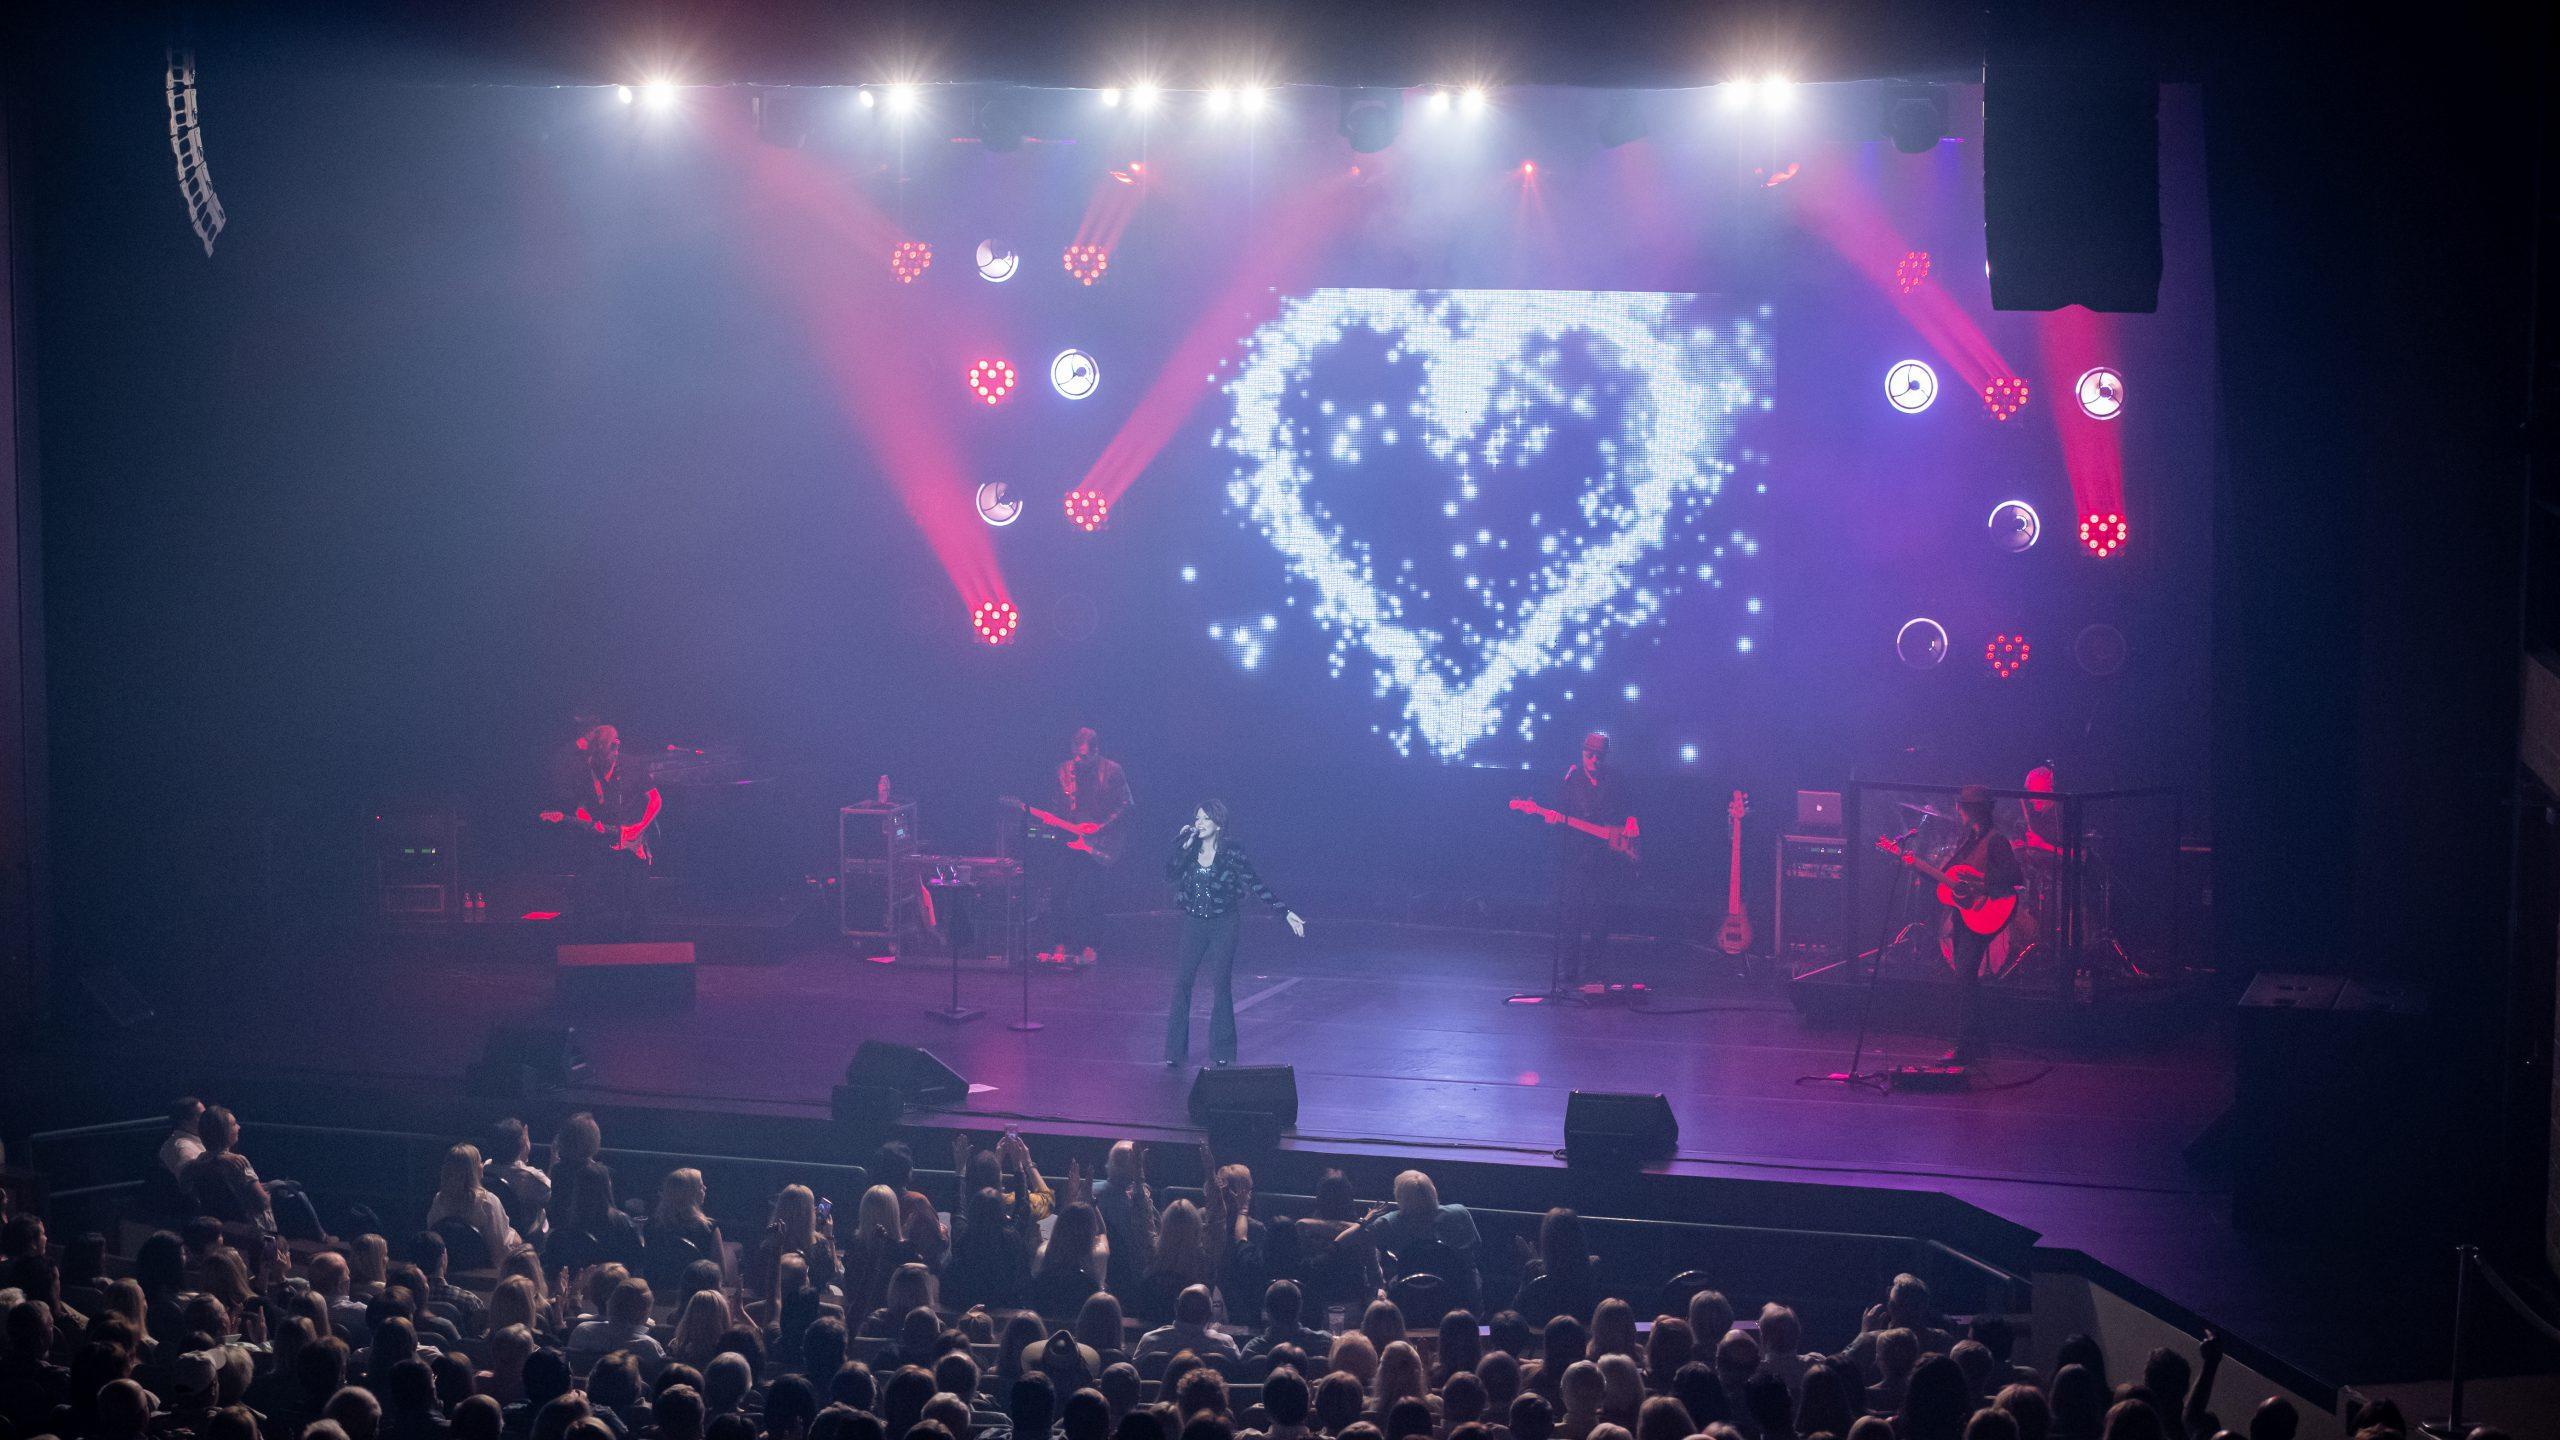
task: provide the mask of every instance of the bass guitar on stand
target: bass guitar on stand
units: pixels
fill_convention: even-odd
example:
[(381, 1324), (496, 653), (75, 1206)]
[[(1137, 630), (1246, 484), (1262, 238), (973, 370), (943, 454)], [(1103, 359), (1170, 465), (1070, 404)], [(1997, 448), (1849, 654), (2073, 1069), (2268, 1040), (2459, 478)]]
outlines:
[(1742, 955), (1750, 949), (1753, 939), (1752, 926), (1743, 902), (1741, 886), (1741, 823), (1748, 810), (1747, 793), (1736, 789), (1727, 808), (1730, 833), (1730, 855), (1728, 909), (1718, 936), (1718, 948), (1727, 955)]

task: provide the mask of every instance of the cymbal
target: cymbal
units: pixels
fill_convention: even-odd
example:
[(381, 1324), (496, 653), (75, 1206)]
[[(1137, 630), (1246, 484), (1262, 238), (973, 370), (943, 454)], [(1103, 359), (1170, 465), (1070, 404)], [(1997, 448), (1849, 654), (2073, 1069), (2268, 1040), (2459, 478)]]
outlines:
[(1896, 802), (1898, 807), (1904, 811), (1934, 819), (1951, 819), (1956, 817), (1925, 804), (1916, 804), (1908, 802)]

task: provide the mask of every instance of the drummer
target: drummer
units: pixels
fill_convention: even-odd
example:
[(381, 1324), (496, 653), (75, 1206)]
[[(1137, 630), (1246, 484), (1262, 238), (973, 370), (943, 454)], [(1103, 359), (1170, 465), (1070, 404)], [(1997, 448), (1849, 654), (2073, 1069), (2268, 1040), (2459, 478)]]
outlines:
[[(2022, 801), (2024, 828), (2017, 837), (2019, 848), (2026, 852), (2038, 852), (2048, 857), (2059, 857), (2062, 849), (2059, 843), (2062, 816), (2059, 803), (2051, 798), (2031, 798)], [(2022, 786), (2026, 790), (2040, 796), (2050, 796), (2055, 788), (2055, 770), (2049, 765), (2038, 765), (2027, 772)]]

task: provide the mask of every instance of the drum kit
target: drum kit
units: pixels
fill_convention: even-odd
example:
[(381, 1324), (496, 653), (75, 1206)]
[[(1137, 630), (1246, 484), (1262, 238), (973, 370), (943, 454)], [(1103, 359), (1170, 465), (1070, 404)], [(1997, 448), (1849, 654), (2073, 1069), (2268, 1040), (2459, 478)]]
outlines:
[[(2102, 833), (2084, 828), (2075, 856), (2051, 830), (2060, 824), (2060, 805), (2047, 801), (2043, 810), (2029, 814), (2029, 830), (2042, 835), (2049, 846), (2012, 842), (2026, 882), (2014, 920), (1989, 942), (1981, 974), (1987, 982), (2017, 979), (2066, 962), (2073, 929), (2079, 934), (2082, 960), (2089, 968), (2129, 979), (2143, 974), (2114, 931), (2115, 882)], [(1896, 802), (1915, 827), (1910, 849), (1933, 864), (1942, 865), (1953, 859), (1965, 833), (1965, 822), (1950, 805)], [(1937, 956), (1951, 969), (1955, 961), (1948, 914), (1942, 912), (1927, 923), (1935, 933)], [(2075, 860), (2079, 873), (2077, 915), (2070, 914), (2070, 871)]]

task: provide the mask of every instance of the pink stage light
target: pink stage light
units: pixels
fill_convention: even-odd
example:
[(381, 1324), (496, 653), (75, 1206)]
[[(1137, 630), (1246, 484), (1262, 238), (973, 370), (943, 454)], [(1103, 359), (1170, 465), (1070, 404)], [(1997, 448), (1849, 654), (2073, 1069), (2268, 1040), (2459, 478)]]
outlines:
[(1932, 261), (1929, 252), (1922, 250), (1911, 250), (1906, 253), (1896, 265), (1896, 282), (1900, 292), (1907, 295), (1918, 289), (1930, 276)]
[(930, 267), (933, 257), (932, 247), (925, 242), (909, 240), (898, 243), (892, 251), (890, 261), (892, 272), (902, 284), (909, 283), (918, 278)]
[(2030, 644), (2023, 634), (1996, 634), (1986, 645), (1985, 652), (1986, 663), (1996, 677), (2004, 680), (2011, 678), (2027, 663), (2031, 652)]
[(982, 602), (975, 607), (972, 616), (973, 627), (982, 642), (991, 646), (1009, 644), (1015, 636), (1021, 623), (1020, 613), (1010, 601), (997, 599)]
[(1108, 522), (1109, 502), (1100, 492), (1087, 488), (1079, 488), (1069, 492), (1064, 498), (1064, 508), (1067, 519), (1080, 530), (1090, 533), (1102, 528)]
[(1985, 386), (1983, 393), (1986, 410), (1995, 421), (2005, 422), (2025, 407), (2029, 397), (2029, 383), (2022, 377), (2005, 375), (1993, 377)]
[(2128, 523), (2121, 513), (2091, 514), (2082, 515), (2079, 526), (2080, 539), (2094, 556), (2106, 558), (2122, 547), (2128, 535)]
[(971, 363), (967, 373), (967, 381), (978, 398), (990, 406), (998, 403), (1015, 387), (1017, 376), (1014, 367), (1001, 358), (984, 358)]
[(1108, 254), (1101, 245), (1078, 241), (1067, 246), (1062, 257), (1064, 270), (1083, 285), (1090, 286), (1100, 279), (1109, 266)]

